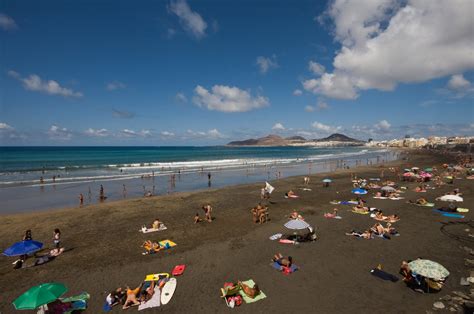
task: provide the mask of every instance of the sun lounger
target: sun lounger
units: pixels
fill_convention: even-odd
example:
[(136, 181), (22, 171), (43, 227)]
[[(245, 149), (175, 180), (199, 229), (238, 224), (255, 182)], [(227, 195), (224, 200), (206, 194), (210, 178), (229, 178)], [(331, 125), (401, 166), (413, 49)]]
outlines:
[[(240, 290), (239, 293), (242, 297), (246, 303), (253, 303), (263, 299), (267, 297), (266, 296), (263, 292), (264, 291), (260, 291), (260, 293), (252, 299), (243, 292), (243, 290)], [(246, 281), (241, 282), (248, 286), (252, 288), (254, 287), (255, 283), (252, 279), (250, 279)]]

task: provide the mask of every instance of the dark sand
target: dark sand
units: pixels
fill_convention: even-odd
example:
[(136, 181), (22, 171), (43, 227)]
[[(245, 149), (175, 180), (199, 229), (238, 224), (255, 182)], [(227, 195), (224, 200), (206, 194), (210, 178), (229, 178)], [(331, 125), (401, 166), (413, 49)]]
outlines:
[[(423, 194), (411, 191), (415, 184), (406, 184), (409, 188), (404, 201), (374, 200), (369, 194), (365, 198), (370, 206), (383, 209), (386, 214), (397, 213), (402, 219), (394, 225), (402, 235), (388, 240), (377, 238), (370, 240), (357, 239), (344, 234), (352, 229), (364, 230), (376, 223), (369, 216), (350, 213), (350, 206), (338, 206), (343, 220), (325, 219), (323, 213), (332, 210), (331, 199), (343, 200), (352, 198), (349, 171), (341, 171), (328, 175), (320, 174), (311, 176), (311, 192), (298, 190), (303, 184), (302, 176), (271, 181), (275, 187), (270, 208), (271, 221), (262, 225), (253, 224), (250, 209), (259, 202), (261, 184), (244, 185), (212, 190), (108, 203), (87, 207), (37, 213), (2, 216), (0, 227), (0, 246), (2, 250), (22, 237), (24, 230), (32, 229), (34, 239), (44, 242), (46, 247), (52, 247), (52, 230), (59, 227), (62, 232), (62, 244), (70, 250), (46, 265), (18, 270), (11, 269), (13, 258), (3, 256), (0, 260), (0, 313), (14, 312), (11, 302), (31, 286), (50, 281), (63, 282), (69, 289), (68, 296), (85, 290), (91, 294), (88, 313), (100, 313), (107, 291), (125, 285), (138, 286), (146, 274), (171, 271), (175, 264), (187, 264), (186, 272), (178, 280), (177, 290), (170, 304), (144, 312), (210, 313), (235, 311), (249, 313), (293, 313), (300, 310), (322, 313), (425, 313), (437, 299), (453, 290), (466, 291), (459, 284), (460, 277), (468, 275), (463, 259), (469, 256), (459, 246), (472, 244), (448, 236), (440, 230), (443, 224), (454, 220), (432, 212), (431, 208), (406, 204), (405, 200), (425, 196), (431, 201), (456, 187), (460, 187), (464, 197), (463, 207), (474, 209), (474, 181), (456, 180), (454, 186), (446, 185)], [(443, 291), (437, 294), (420, 294), (411, 290), (401, 281), (394, 283), (383, 281), (370, 275), (370, 269), (381, 263), (386, 271), (397, 274), (401, 261), (421, 257), (438, 261), (451, 272)], [(295, 245), (284, 245), (268, 239), (270, 235), (285, 231), (286, 216), (294, 209), (301, 211), (307, 222), (317, 227), (318, 242)], [(244, 304), (237, 309), (228, 309), (218, 291), (225, 281), (245, 280), (253, 278), (267, 295), (266, 299), (253, 304)], [(292, 256), (301, 270), (288, 277), (269, 267), (271, 257), (278, 252)], [(449, 160), (449, 156), (418, 154), (410, 154), (410, 160), (397, 162), (402, 169), (408, 166), (429, 167)], [(140, 244), (146, 239), (158, 240), (171, 239), (179, 245), (175, 248), (150, 256), (143, 256)], [(212, 223), (193, 224), (193, 217), (205, 202), (213, 204), (215, 219)], [(165, 222), (169, 230), (143, 235), (137, 231), (142, 224), (150, 224), (156, 217)], [(353, 171), (360, 177), (379, 177), (380, 167), (362, 167)], [(447, 225), (446, 231), (467, 238), (466, 225)], [(283, 194), (291, 188), (302, 196), (296, 200), (284, 199)], [(323, 188), (320, 182), (327, 175), (336, 181), (328, 188)], [(473, 213), (467, 213), (464, 222), (470, 222)], [(387, 169), (384, 178), (395, 179)], [(121, 312), (122, 308), (115, 308), (113, 312)], [(137, 312), (135, 307), (127, 312)]]

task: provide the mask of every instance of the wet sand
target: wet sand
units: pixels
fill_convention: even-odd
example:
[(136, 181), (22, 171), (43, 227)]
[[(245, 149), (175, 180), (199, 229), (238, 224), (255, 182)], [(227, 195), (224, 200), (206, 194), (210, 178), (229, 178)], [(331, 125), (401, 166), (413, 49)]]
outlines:
[[(386, 214), (397, 214), (402, 218), (395, 226), (401, 235), (390, 240), (379, 239), (365, 240), (345, 236), (351, 229), (364, 230), (376, 223), (369, 216), (350, 213), (350, 207), (338, 205), (343, 220), (325, 219), (323, 214), (332, 210), (331, 199), (346, 200), (352, 198), (350, 172), (355, 172), (361, 178), (379, 177), (381, 168), (377, 166), (338, 171), (334, 173), (312, 175), (310, 185), (312, 192), (299, 190), (303, 187), (303, 177), (294, 177), (271, 181), (275, 188), (269, 209), (271, 221), (262, 225), (253, 224), (250, 211), (260, 200), (260, 184), (241, 185), (196, 192), (184, 192), (163, 196), (105, 203), (86, 207), (43, 212), (2, 216), (0, 224), (0, 246), (2, 250), (12, 243), (21, 239), (24, 230), (32, 229), (34, 239), (45, 243), (45, 247), (52, 247), (52, 235), (54, 227), (62, 230), (62, 244), (68, 251), (51, 262), (41, 266), (17, 270), (12, 269), (13, 258), (2, 256), (0, 265), (0, 312), (5, 313), (13, 312), (12, 301), (31, 286), (50, 281), (63, 282), (69, 289), (68, 296), (85, 290), (91, 294), (88, 313), (100, 313), (107, 292), (119, 286), (138, 286), (147, 273), (169, 272), (177, 264), (187, 264), (185, 274), (179, 277), (176, 293), (169, 304), (144, 312), (211, 313), (232, 311), (219, 296), (219, 288), (228, 281), (255, 279), (268, 298), (253, 304), (245, 304), (234, 310), (247, 313), (294, 312), (301, 310), (323, 313), (368, 313), (372, 312), (401, 313), (424, 313), (432, 308), (432, 303), (452, 290), (462, 290), (458, 280), (467, 273), (464, 261), (467, 256), (460, 246), (473, 244), (448, 235), (440, 230), (444, 223), (457, 221), (432, 212), (431, 208), (409, 205), (404, 201), (422, 196), (431, 201), (458, 186), (464, 195), (463, 207), (471, 207), (474, 202), (474, 181), (456, 180), (454, 185), (446, 185), (422, 194), (411, 191), (417, 184), (406, 184), (409, 188), (401, 201), (378, 200), (366, 195), (369, 206), (383, 209)], [(387, 272), (397, 274), (401, 261), (419, 257), (436, 260), (451, 272), (442, 291), (437, 294), (420, 294), (408, 289), (401, 280), (396, 283), (383, 281), (370, 275), (369, 270), (381, 263)], [(317, 228), (318, 242), (286, 245), (267, 239), (273, 234), (287, 231), (283, 226), (289, 213), (295, 209), (301, 212), (306, 221)], [(410, 166), (428, 167), (450, 161), (448, 156), (412, 153), (409, 161), (392, 162), (403, 168)], [(270, 267), (270, 258), (277, 252), (293, 256), (295, 263), (302, 269), (287, 277)], [(177, 243), (177, 247), (149, 256), (143, 256), (140, 245), (145, 239), (158, 240), (169, 239)], [(215, 221), (193, 224), (194, 213), (204, 214), (200, 206), (209, 201), (214, 209)], [(144, 224), (150, 224), (157, 217), (167, 225), (168, 230), (144, 235), (137, 230)], [(466, 235), (465, 228), (473, 228), (463, 224), (450, 224), (444, 228), (451, 234)], [(283, 194), (291, 188), (300, 195), (299, 199), (285, 199)], [(321, 179), (329, 175), (335, 182), (328, 188), (322, 188)], [(470, 222), (473, 213), (467, 213), (462, 222)], [(385, 169), (385, 179), (396, 179)], [(121, 312), (122, 308), (114, 308), (114, 312)]]

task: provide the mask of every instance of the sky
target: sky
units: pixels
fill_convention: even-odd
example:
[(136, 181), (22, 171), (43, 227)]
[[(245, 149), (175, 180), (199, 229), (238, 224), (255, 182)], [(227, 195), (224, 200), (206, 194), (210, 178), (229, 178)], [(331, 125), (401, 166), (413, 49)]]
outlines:
[(0, 145), (220, 145), (231, 141), (277, 134), (281, 136), (299, 135), (309, 139), (323, 137), (336, 132), (360, 139), (391, 139), (406, 136), (433, 136), (474, 135), (474, 2), (470, 0), (295, 1), (163, 0), (123, 1), (119, 0), (49, 1), (3, 0), (0, 4)]

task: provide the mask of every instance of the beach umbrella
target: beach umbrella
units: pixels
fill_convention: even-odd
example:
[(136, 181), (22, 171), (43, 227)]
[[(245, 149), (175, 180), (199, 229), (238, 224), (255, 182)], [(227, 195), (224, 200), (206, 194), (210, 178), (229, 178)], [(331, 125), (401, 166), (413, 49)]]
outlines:
[(381, 190), (389, 192), (395, 192), (396, 190), (396, 189), (390, 186), (385, 186), (381, 188)]
[(46, 283), (31, 288), (16, 299), (13, 303), (15, 309), (20, 310), (32, 310), (56, 300), (68, 290), (63, 284), (59, 283)]
[(310, 227), (310, 225), (303, 220), (297, 219), (293, 219), (291, 220), (290, 220), (286, 223), (283, 225), (287, 228), (293, 230), (301, 230)]
[(412, 272), (428, 278), (433, 279), (437, 281), (445, 279), (450, 274), (448, 270), (443, 266), (436, 262), (430, 260), (422, 259), (418, 259), (408, 263), (408, 265)]
[(265, 185), (265, 189), (270, 195), (274, 190), (275, 188), (272, 186), (267, 182), (265, 182), (266, 186)]
[(438, 200), (452, 202), (463, 202), (463, 198), (459, 196), (455, 195), (446, 195), (439, 197)]
[(421, 168), (417, 167), (412, 167), (411, 170), (418, 170)]
[(327, 178), (325, 179), (323, 179), (322, 182), (326, 183), (330, 183), (333, 181), (331, 179)]
[(411, 169), (407, 168), (406, 169), (405, 167), (404, 172), (411, 172)]
[(353, 194), (362, 195), (367, 194), (367, 190), (358, 188), (354, 189), (352, 191)]
[(434, 170), (431, 168), (425, 168), (424, 171), (428, 172), (432, 172)]
[(37, 241), (29, 240), (24, 240), (26, 241), (21, 241), (14, 244), (8, 248), (3, 252), (4, 255), (9, 256), (18, 256), (28, 254), (35, 252), (39, 250), (43, 247), (43, 243)]

